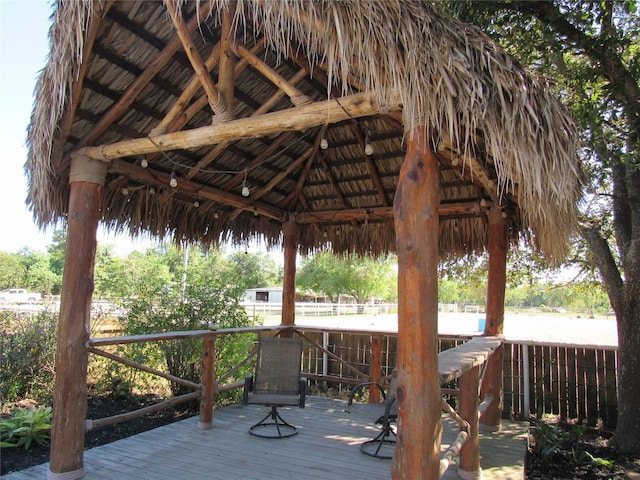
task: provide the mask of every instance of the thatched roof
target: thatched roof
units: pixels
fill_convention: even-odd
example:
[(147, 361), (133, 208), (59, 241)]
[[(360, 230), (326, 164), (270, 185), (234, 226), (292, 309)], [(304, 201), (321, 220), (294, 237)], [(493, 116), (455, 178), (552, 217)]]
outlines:
[[(386, 252), (395, 249), (392, 209), (399, 171), (405, 154), (405, 137), (416, 127), (428, 129), (441, 166), (441, 251), (457, 255), (482, 250), (486, 244), (488, 207), (499, 203), (507, 216), (513, 241), (524, 235), (552, 259), (562, 255), (575, 222), (579, 190), (576, 126), (542, 79), (528, 73), (479, 30), (443, 15), (433, 3), (420, 1), (239, 1), (230, 25), (232, 42), (225, 41), (222, 18), (230, 2), (142, 2), (63, 1), (57, 5), (51, 36), (50, 59), (39, 80), (28, 140), (29, 204), (41, 226), (62, 219), (67, 211), (70, 156), (82, 148), (109, 163), (101, 219), (115, 230), (210, 243), (230, 240), (238, 243), (259, 234), (275, 245), (282, 241), (282, 222), (293, 218), (301, 224), (301, 250), (308, 251), (330, 245), (335, 251)], [(179, 18), (203, 64), (198, 81), (198, 62), (188, 57), (175, 25)], [(365, 140), (372, 145), (372, 155), (365, 154)], [(172, 173), (178, 181), (174, 189), (169, 184)], [(249, 189), (249, 196), (242, 196), (243, 181)], [(329, 148), (320, 147), (324, 135)]]

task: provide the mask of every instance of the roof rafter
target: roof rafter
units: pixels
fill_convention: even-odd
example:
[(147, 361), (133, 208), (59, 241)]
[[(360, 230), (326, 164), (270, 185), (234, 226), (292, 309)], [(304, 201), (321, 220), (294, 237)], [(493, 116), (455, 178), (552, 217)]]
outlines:
[(165, 0), (166, 7), (175, 28), (178, 37), (207, 96), (209, 104), (213, 112), (217, 115), (223, 115), (228, 109), (225, 100), (214, 83), (193, 41), (191, 36), (193, 32), (189, 30), (174, 0)]

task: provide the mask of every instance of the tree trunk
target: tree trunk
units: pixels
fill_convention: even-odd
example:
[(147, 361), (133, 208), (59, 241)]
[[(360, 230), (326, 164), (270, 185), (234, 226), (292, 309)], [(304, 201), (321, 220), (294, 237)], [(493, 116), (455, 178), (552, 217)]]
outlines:
[[(618, 413), (616, 427), (612, 441), (621, 452), (640, 454), (640, 351), (638, 347), (640, 343), (640, 281), (628, 281), (624, 288), (624, 303), (616, 311), (618, 334)], [(633, 275), (629, 277), (637, 279), (639, 275)], [(640, 257), (635, 263), (640, 264)]]

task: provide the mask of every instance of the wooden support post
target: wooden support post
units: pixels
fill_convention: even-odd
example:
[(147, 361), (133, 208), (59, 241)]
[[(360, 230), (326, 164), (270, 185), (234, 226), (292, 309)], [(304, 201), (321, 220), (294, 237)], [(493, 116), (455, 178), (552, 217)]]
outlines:
[[(371, 335), (371, 362), (369, 380), (371, 382), (379, 382), (381, 378), (382, 362), (382, 349), (383, 335)], [(371, 386), (369, 389), (369, 403), (377, 403), (381, 401), (381, 397), (380, 390), (376, 387)]]
[(482, 478), (481, 474), (479, 450), (478, 421), (478, 389), (480, 366), (475, 366), (461, 375), (459, 380), (460, 392), (460, 400), (459, 413), (461, 417), (469, 423), (469, 435), (460, 452), (460, 464), (458, 470), (459, 477), (465, 479), (478, 479)]
[[(488, 248), (489, 256), (487, 298), (486, 321), (484, 334), (492, 336), (504, 334), (504, 306), (506, 279), (506, 262), (508, 245), (507, 236), (507, 225), (500, 208), (494, 205), (489, 213), (489, 244)], [(503, 368), (504, 346), (502, 345), (489, 357), (480, 393), (480, 399), (488, 394), (492, 395), (494, 400), (483, 415), (480, 427), (484, 431), (499, 431), (501, 427), (501, 420), (503, 401)]]
[(90, 313), (92, 296), (94, 288), (94, 270), (96, 247), (96, 234), (100, 216), (101, 196), (107, 169), (107, 163), (80, 157), (73, 160), (71, 165), (67, 239), (58, 331), (56, 361), (56, 377), (54, 391), (50, 457), (48, 479), (58, 479), (73, 480), (84, 476), (83, 454), (84, 448), (85, 421), (87, 410), (87, 376), (88, 354), (86, 346), (90, 336)]
[(288, 221), (283, 223), (284, 243), (284, 271), (283, 288), (282, 325), (293, 326), (295, 323), (295, 286), (296, 260), (298, 245), (299, 225), (294, 221)]
[(215, 391), (215, 337), (204, 337), (202, 341), (203, 345), (202, 364), (202, 390), (200, 400), (200, 416), (198, 424), (198, 429), (209, 429), (213, 427), (213, 406)]
[(406, 156), (402, 166), (394, 204), (394, 213), (399, 272), (398, 277), (398, 362), (397, 369), (398, 439), (392, 465), (392, 478), (397, 480), (404, 479), (437, 479), (439, 475), (439, 459), (442, 429), (441, 418), (441, 402), (437, 355), (438, 349), (437, 326), (438, 318), (437, 279), (439, 224), (439, 169), (438, 162), (429, 148), (429, 140), (423, 127), (417, 127), (409, 136)]

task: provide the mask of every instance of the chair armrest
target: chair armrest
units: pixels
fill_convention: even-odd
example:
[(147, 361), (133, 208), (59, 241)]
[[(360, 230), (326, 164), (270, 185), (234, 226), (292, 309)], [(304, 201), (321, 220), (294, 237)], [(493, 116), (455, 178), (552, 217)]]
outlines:
[(243, 391), (242, 400), (242, 404), (246, 405), (248, 402), (249, 393), (253, 391), (253, 375), (248, 375), (245, 377), (245, 381)]
[(300, 377), (299, 384), (299, 389), (300, 393), (299, 396), (299, 405), (300, 409), (305, 407), (306, 397), (307, 377)]
[(386, 398), (386, 394), (382, 386), (376, 382), (366, 382), (355, 385), (349, 395), (347, 408), (345, 412), (350, 413), (349, 409), (353, 403), (354, 397), (358, 390), (367, 386), (376, 385), (381, 393), (383, 398)]

